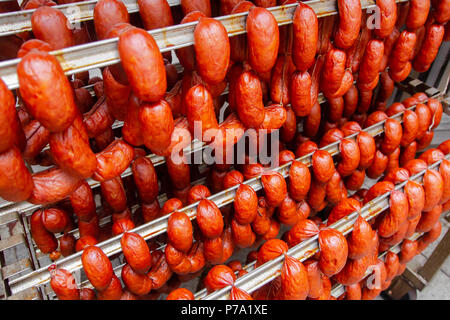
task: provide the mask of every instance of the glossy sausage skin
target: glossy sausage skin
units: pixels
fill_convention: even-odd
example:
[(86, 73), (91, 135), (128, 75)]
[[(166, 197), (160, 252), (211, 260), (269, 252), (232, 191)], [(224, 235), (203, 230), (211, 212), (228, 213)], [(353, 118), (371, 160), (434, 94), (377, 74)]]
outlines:
[(149, 247), (148, 246), (143, 237), (136, 233), (126, 232), (122, 237), (120, 241), (123, 252), (126, 260), (131, 267), (134, 271), (140, 274), (146, 274), (150, 268), (152, 264), (152, 259)]
[(129, 17), (127, 9), (125, 5), (121, 1), (115, 0), (101, 0), (94, 6), (94, 24), (97, 37), (100, 40), (106, 39), (110, 30), (114, 27), (113, 26), (119, 23), (129, 23)]
[(196, 64), (198, 72), (204, 81), (211, 84), (216, 84), (221, 82), (225, 78), (230, 59), (230, 44), (228, 38), (227, 32), (222, 23), (212, 18), (200, 18), (199, 22), (195, 28), (194, 35), (194, 46), (196, 57)]
[(187, 253), (191, 247), (193, 242), (193, 229), (192, 224), (190, 220), (185, 213), (176, 211), (171, 214), (168, 221), (168, 226), (167, 231), (169, 240), (171, 244), (178, 250)]
[(145, 203), (149, 203), (153, 202), (156, 198), (158, 194), (159, 190), (158, 183), (158, 178), (154, 167), (152, 163), (148, 158), (144, 157), (139, 157), (134, 160), (132, 165), (132, 169), (134, 181), (138, 189), (139, 196), (141, 200)]
[(83, 115), (83, 123), (89, 137), (94, 138), (98, 136), (103, 133), (111, 127), (114, 122), (114, 118), (107, 105), (106, 100), (104, 96), (100, 97), (94, 105), (88, 112)]
[(91, 283), (96, 289), (101, 291), (106, 289), (112, 281), (113, 273), (112, 265), (108, 258), (103, 251), (99, 248), (95, 246), (91, 246), (86, 248), (85, 248), (81, 256), (82, 260), (83, 267), (87, 277)]
[(60, 10), (46, 6), (37, 8), (31, 17), (32, 30), (35, 37), (49, 44), (52, 49), (55, 50), (61, 49), (75, 45), (75, 40), (69, 25), (68, 19), (66, 17)]
[(130, 144), (134, 146), (140, 146), (144, 144), (141, 127), (139, 120), (139, 116), (140, 102), (138, 98), (132, 93), (129, 97), (126, 109), (126, 114), (123, 125), (122, 130), (122, 135), (124, 140)]
[(207, 88), (203, 85), (199, 84), (194, 86), (190, 88), (185, 97), (185, 102), (188, 122), (190, 130), (194, 135), (195, 125), (199, 126), (201, 124), (202, 139), (208, 141), (212, 138), (205, 135), (205, 134), (208, 129), (210, 133), (219, 127), (215, 113), (211, 94)]
[(164, 27), (168, 26), (173, 25), (173, 19), (171, 10), (167, 0), (138, 0), (139, 10), (140, 15), (146, 30), (150, 30)]
[(344, 51), (337, 49), (332, 48), (326, 54), (323, 68), (320, 86), (323, 91), (325, 96), (329, 96), (335, 93), (339, 88), (343, 79), (345, 71), (346, 55)]
[(377, 0), (376, 3), (380, 10), (380, 28), (374, 30), (374, 33), (381, 38), (385, 38), (389, 36), (392, 32), (394, 30), (397, 19), (397, 5), (395, 0)]
[(31, 195), (28, 201), (35, 204), (46, 204), (56, 202), (63, 199), (70, 194), (80, 186), (83, 180), (79, 176), (74, 176), (57, 167), (51, 168), (32, 175), (33, 183), (34, 187)]
[(211, 201), (206, 199), (202, 199), (199, 203), (197, 209), (197, 222), (202, 233), (206, 237), (211, 238), (215, 238), (221, 235), (223, 230), (224, 224), (222, 215), (219, 209), (215, 203)]
[(246, 24), (249, 55), (249, 62), (252, 68), (256, 71), (262, 73), (269, 71), (275, 64), (277, 56), (279, 44), (279, 30), (277, 22), (271, 12), (264, 8), (256, 7), (252, 7), (249, 11)]
[(258, 77), (254, 72), (248, 71), (241, 74), (236, 85), (236, 98), (238, 117), (245, 126), (250, 128), (259, 126), (264, 121), (264, 111), (263, 96), (260, 79)]
[(431, 6), (430, 0), (411, 0), (409, 4), (409, 8), (408, 13), (406, 20), (406, 27), (410, 30), (415, 30), (419, 28), (424, 25), (427, 19), (430, 8), (430, 4)]
[(75, 175), (77, 175), (83, 178), (89, 178), (94, 172), (97, 166), (97, 161), (95, 156), (90, 147), (86, 130), (80, 116), (77, 116), (74, 121), (66, 130), (56, 133), (51, 133), (49, 139), (50, 150), (51, 150), (54, 161), (62, 168)]
[(80, 300), (80, 292), (76, 284), (75, 279), (70, 272), (63, 269), (57, 269), (51, 271), (51, 279), (50, 284), (53, 290), (57, 296), (59, 300)]
[(414, 59), (413, 63), (413, 67), (416, 71), (420, 72), (424, 72), (428, 70), (436, 57), (444, 37), (445, 30), (443, 25), (434, 24), (426, 29), (426, 33), (424, 37), (424, 41), (422, 44), (418, 53)]
[(77, 215), (78, 219), (85, 221), (89, 221), (95, 215), (96, 209), (94, 198), (92, 190), (87, 182), (83, 181), (81, 185), (77, 189), (71, 193), (70, 198), (71, 205), (75, 214)]
[(42, 209), (35, 211), (32, 215), (30, 219), (31, 232), (33, 239), (38, 247), (42, 252), (47, 254), (52, 252), (56, 250), (58, 246), (58, 243), (54, 235), (47, 230), (44, 226), (42, 219), (43, 210)]
[(113, 210), (115, 212), (121, 212), (125, 210), (127, 206), (127, 200), (124, 187), (120, 176), (114, 178), (100, 183), (101, 192), (102, 196), (108, 204)]
[(93, 176), (93, 179), (102, 182), (113, 178), (120, 175), (130, 164), (134, 157), (134, 150), (132, 147), (122, 140), (115, 140), (105, 149), (96, 155), (97, 159), (97, 168)]
[(266, 200), (267, 204), (271, 207), (276, 207), (280, 205), (285, 198), (287, 194), (287, 187), (286, 182), (284, 178), (280, 173), (276, 172), (266, 172), (261, 177), (261, 182), (263, 186)]
[(173, 115), (169, 104), (165, 100), (161, 100), (156, 103), (143, 103), (140, 108), (139, 113), (139, 118), (144, 144), (148, 148), (154, 153), (162, 156), (171, 143), (171, 136), (174, 129)]
[(68, 128), (75, 118), (77, 108), (74, 100), (73, 91), (69, 82), (56, 58), (45, 52), (37, 51), (33, 51), (22, 58), (17, 67), (17, 74), (19, 79), (20, 93), (26, 104), (30, 114), (51, 132), (59, 132)]
[(358, 37), (361, 25), (361, 17), (362, 15), (361, 2), (357, 0), (337, 0), (339, 15), (339, 25), (334, 38), (334, 42), (336, 46), (342, 49), (347, 49), (353, 46)]
[(26, 166), (19, 149), (13, 145), (10, 149), (0, 154), (0, 164), (1, 168), (0, 173), (0, 197), (8, 201), (23, 201), (29, 198), (33, 191), (33, 180), (31, 174)]
[(327, 151), (322, 150), (318, 150), (313, 153), (312, 159), (312, 166), (315, 178), (321, 183), (327, 182), (331, 177), (335, 170), (334, 162), (331, 156)]
[(0, 78), (0, 122), (2, 125), (0, 128), (0, 153), (4, 152), (10, 148), (15, 144), (19, 149), (23, 150), (25, 146), (26, 142), (26, 138), (20, 122), (19, 117), (16, 111), (15, 104), (15, 100), (13, 94), (9, 91), (4, 82)]
[(306, 4), (300, 1), (293, 16), (293, 34), (294, 38), (293, 42), (292, 57), (293, 61), (298, 71), (305, 71), (309, 69), (314, 62), (316, 52), (319, 33), (318, 28), (318, 20), (315, 12)]
[(211, 15), (211, 5), (209, 0), (182, 0), (181, 3), (181, 7), (184, 15), (186, 15), (194, 11), (198, 11), (202, 12), (205, 16), (210, 17)]
[(155, 41), (152, 36), (142, 29), (136, 28), (131, 28), (120, 34), (119, 39), (118, 46), (121, 62), (126, 73), (130, 84), (135, 95), (143, 101), (152, 102), (156, 102), (163, 98), (166, 92), (167, 84), (166, 73), (163, 58)]
[(290, 92), (291, 96), (291, 102), (292, 108), (297, 116), (306, 116), (310, 114), (312, 106), (311, 101), (311, 93), (310, 95), (311, 87), (311, 77), (307, 71), (303, 72), (296, 71), (291, 78), (291, 88)]

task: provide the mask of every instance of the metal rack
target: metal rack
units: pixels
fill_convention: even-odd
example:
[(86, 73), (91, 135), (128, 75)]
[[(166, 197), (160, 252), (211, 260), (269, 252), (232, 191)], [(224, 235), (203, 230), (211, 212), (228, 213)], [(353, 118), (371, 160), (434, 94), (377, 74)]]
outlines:
[[(50, 52), (57, 58), (66, 74), (69, 75), (114, 64), (120, 62), (117, 46), (118, 38), (103, 40)], [(192, 45), (194, 44), (193, 34), (197, 21), (184, 24), (178, 25), (148, 31), (153, 37), (157, 43), (159, 48), (162, 53), (168, 51)], [(222, 23), (227, 31), (229, 37), (235, 36), (241, 34), (246, 33), (246, 19), (248, 12), (218, 17), (215, 18)], [(18, 88), (18, 80), (16, 70), (17, 65), (20, 60), (19, 58), (0, 62), (0, 76), (10, 90)], [(274, 16), (279, 26), (291, 24), (293, 15), (298, 4), (289, 4), (289, 5), (267, 8)], [(318, 18), (337, 14), (336, 0), (314, 0), (306, 3), (316, 12)], [(375, 0), (361, 0), (362, 9), (375, 8)], [(409, 1), (407, 0), (396, 0), (397, 3)]]

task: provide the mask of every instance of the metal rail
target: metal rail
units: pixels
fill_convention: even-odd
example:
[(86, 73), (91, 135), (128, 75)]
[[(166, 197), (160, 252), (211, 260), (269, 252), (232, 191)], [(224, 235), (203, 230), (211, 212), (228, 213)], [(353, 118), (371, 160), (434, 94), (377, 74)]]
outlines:
[[(51, 52), (59, 61), (67, 76), (81, 72), (114, 64), (120, 61), (117, 47), (118, 37), (106, 40), (98, 41)], [(194, 44), (193, 34), (197, 21), (184, 24), (178, 25), (148, 31), (153, 37), (157, 43), (161, 52), (164, 52), (184, 47), (189, 46)], [(229, 37), (235, 36), (241, 34), (246, 33), (246, 19), (248, 12), (218, 17), (215, 18), (222, 23), (226, 29)], [(19, 87), (16, 69), (20, 59), (18, 58), (5, 61), (0, 63), (0, 76), (9, 89), (15, 89)], [(323, 17), (337, 14), (336, 0), (315, 0), (306, 3), (316, 12), (318, 17)], [(292, 18), (295, 10), (298, 4), (287, 5), (268, 8), (272, 13), (280, 26), (292, 23)], [(375, 0), (361, 0), (362, 9), (375, 8)], [(405, 2), (409, 0), (396, 0), (396, 2)]]
[[(243, 276), (235, 281), (234, 286), (238, 287), (246, 292), (250, 293), (268, 283), (280, 275), (284, 260), (284, 254), (260, 266), (251, 272)], [(364, 219), (369, 220), (375, 217), (385, 210), (389, 208), (389, 197), (392, 192), (388, 192), (370, 201), (361, 209), (361, 213), (356, 211), (329, 226), (331, 228), (335, 229), (346, 235), (352, 231), (355, 222), (360, 214)], [(318, 235), (317, 235), (293, 247), (286, 252), (287, 255), (303, 262), (319, 251)], [(427, 170), (436, 168), (441, 164), (442, 160), (440, 160), (431, 165), (426, 169), (411, 177), (406, 181), (396, 186), (394, 190), (402, 190), (407, 181), (411, 181), (422, 182), (423, 176)], [(204, 300), (225, 300), (229, 299), (229, 294), (231, 285), (207, 295)], [(444, 157), (450, 161), (450, 153)]]
[[(50, 279), (50, 274), (46, 267), (37, 270), (27, 275), (14, 280), (9, 283), (12, 293), (16, 293), (30, 287), (46, 284)], [(170, 214), (140, 226), (131, 231), (137, 233), (147, 240), (165, 232), (167, 228), (167, 222)], [(219, 208), (231, 203), (234, 201), (236, 191), (238, 187), (238, 185), (210, 196), (208, 199), (214, 202)], [(81, 257), (81, 253), (76, 253), (55, 263), (58, 268), (63, 268), (70, 272), (73, 272), (82, 268)], [(121, 250), (120, 239), (122, 235), (118, 235), (96, 245), (109, 257), (122, 251)], [(363, 130), (373, 136), (377, 136), (384, 132), (384, 125), (385, 121), (383, 121)], [(199, 201), (179, 210), (180, 211), (186, 213), (191, 220), (195, 219), (196, 215), (196, 209)], [(243, 182), (250, 186), (256, 191), (263, 189), (261, 182), (261, 176)], [(339, 147), (340, 141), (338, 141), (320, 149), (328, 151), (331, 155), (335, 155), (339, 154)], [(291, 162), (272, 170), (281, 174), (287, 178)], [(297, 159), (310, 167), (313, 153), (309, 154)], [(401, 121), (403, 113), (399, 113), (390, 118)], [(356, 140), (358, 133), (356, 133), (344, 138)], [(313, 250), (313, 244), (318, 245), (312, 242), (310, 245)], [(414, 105), (409, 109), (415, 109)]]
[[(24, 10), (0, 14), (0, 36), (4, 36), (32, 30), (31, 21), (31, 16), (37, 9), (31, 9), (29, 10)], [(53, 6), (53, 8), (58, 9), (65, 15), (71, 24), (79, 23), (85, 21), (93, 20), (93, 12), (98, 0), (91, 0), (89, 1), (77, 2), (75, 3)], [(128, 12), (130, 13), (139, 12), (139, 7), (136, 0), (121, 0), (126, 7)], [(169, 6), (175, 6), (180, 5), (181, 1), (179, 0), (167, 0)]]

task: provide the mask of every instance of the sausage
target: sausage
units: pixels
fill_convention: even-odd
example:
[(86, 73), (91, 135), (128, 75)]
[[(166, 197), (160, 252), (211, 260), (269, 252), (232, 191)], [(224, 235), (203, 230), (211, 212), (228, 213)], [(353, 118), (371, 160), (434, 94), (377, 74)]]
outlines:
[(90, 139), (98, 136), (103, 133), (111, 127), (114, 122), (114, 118), (109, 110), (108, 106), (104, 97), (100, 97), (90, 111), (83, 115), (83, 123)]
[(376, 4), (380, 11), (380, 22), (379, 29), (375, 27), (374, 31), (375, 35), (381, 38), (385, 38), (392, 34), (393, 30), (394, 30), (397, 19), (397, 3), (393, 0), (376, 0)]
[(21, 58), (31, 51), (35, 50), (49, 52), (53, 50), (49, 43), (46, 42), (38, 39), (31, 39), (26, 41), (25, 41), (20, 47), (17, 53), (17, 58)]
[(33, 186), (33, 191), (27, 201), (36, 204), (47, 204), (56, 202), (63, 199), (77, 189), (81, 184), (83, 180), (80, 177), (74, 176), (57, 167), (53, 167), (51, 168), (32, 175)]
[(115, 137), (114, 132), (112, 128), (109, 128), (101, 134), (94, 138), (95, 146), (97, 151), (101, 151), (103, 150), (110, 144), (114, 141)]
[(362, 186), (364, 182), (366, 174), (365, 175), (365, 170), (361, 170), (357, 169), (348, 176), (345, 180), (345, 187), (349, 190), (359, 190)]
[(430, 130), (437, 128), (441, 121), (442, 117), (443, 110), (442, 105), (438, 100), (430, 98), (428, 101), (427, 105), (433, 115), (432, 118), (432, 125)]
[(120, 175), (112, 179), (104, 181), (100, 183), (101, 191), (102, 196), (104, 199), (113, 210), (115, 212), (121, 212), (125, 210), (127, 206), (127, 200), (124, 187)]
[(173, 212), (170, 216), (168, 222), (168, 226), (167, 230), (170, 243), (178, 250), (187, 253), (191, 247), (193, 242), (193, 229), (192, 224), (190, 220), (185, 213), (181, 212)]
[(19, 120), (19, 117), (16, 111), (15, 104), (15, 100), (13, 94), (9, 91), (4, 82), (0, 78), (0, 123), (2, 123), (2, 127), (0, 129), (0, 154), (6, 151), (15, 145), (22, 151), (27, 143), (26, 137)]
[(248, 60), (251, 67), (257, 72), (262, 73), (269, 71), (275, 64), (279, 46), (279, 30), (277, 22), (271, 12), (264, 8), (256, 7), (249, 8), (246, 24), (248, 48), (249, 53)]
[(289, 194), (294, 200), (299, 201), (304, 200), (309, 191), (311, 180), (311, 175), (309, 170), (307, 166), (301, 162), (297, 161), (293, 161), (289, 170)]
[(121, 121), (125, 120), (126, 116), (127, 108), (131, 91), (131, 87), (128, 85), (124, 85), (115, 79), (111, 72), (109, 66), (103, 70), (103, 77), (104, 93), (106, 97), (106, 101), (109, 109), (114, 118)]
[(321, 78), (320, 86), (323, 92), (326, 97), (334, 93), (338, 90), (344, 76), (345, 71), (346, 55), (344, 51), (335, 48), (331, 48), (326, 54)]
[(399, 36), (396, 41), (393, 49), (390, 56), (389, 61), (389, 68), (390, 66), (389, 74), (394, 81), (397, 81), (397, 79), (402, 78), (398, 75), (405, 69), (410, 67), (409, 61), (412, 60), (417, 37), (415, 33), (404, 30)]
[(89, 140), (84, 126), (81, 117), (76, 117), (73, 123), (68, 128), (63, 131), (55, 133), (51, 133), (49, 137), (49, 143), (54, 161), (62, 168), (75, 175), (85, 178), (92, 176), (97, 166), (97, 160), (89, 145)]
[(317, 132), (318, 132), (321, 120), (321, 107), (320, 105), (317, 101), (312, 107), (310, 112), (308, 116), (306, 118), (305, 117), (303, 130), (305, 135), (309, 137), (312, 137), (316, 136)]
[(336, 230), (332, 229), (324, 229), (319, 232), (319, 242), (321, 250), (319, 261), (319, 268), (326, 276), (330, 277), (335, 274), (339, 273), (344, 267), (347, 259), (348, 253), (348, 247), (347, 242), (345, 238), (342, 233)]
[(64, 269), (58, 269), (50, 271), (51, 279), (50, 284), (52, 289), (57, 296), (59, 300), (80, 300), (80, 291), (77, 287), (75, 279), (70, 272)]
[(70, 256), (71, 254), (75, 253), (75, 239), (73, 235), (69, 233), (65, 233), (62, 237), (59, 238), (59, 245), (61, 253), (64, 257)]
[(197, 207), (197, 222), (202, 233), (205, 237), (212, 238), (216, 238), (222, 234), (224, 224), (222, 215), (219, 208), (211, 200), (201, 199)]
[(64, 13), (57, 9), (46, 6), (43, 6), (36, 9), (31, 16), (31, 22), (33, 34), (36, 38), (45, 42), (54, 50), (62, 49), (68, 47), (75, 45), (75, 39), (70, 28), (70, 24)]
[(352, 85), (345, 95), (343, 96), (344, 102), (343, 116), (347, 118), (348, 118), (355, 112), (358, 105), (358, 91), (355, 85)]
[(406, 195), (402, 192), (398, 190), (392, 190), (390, 196), (390, 208), (386, 215), (382, 219), (379, 224), (377, 231), (380, 236), (386, 238), (391, 236), (395, 234), (399, 229), (402, 224), (407, 221), (408, 215), (409, 203)]
[(80, 220), (89, 221), (95, 215), (96, 209), (94, 198), (92, 190), (87, 182), (83, 181), (79, 187), (74, 191), (70, 195), (70, 201), (74, 212)]
[[(375, 87), (378, 81), (374, 81), (378, 77), (381, 61), (384, 54), (384, 44), (382, 41), (373, 39), (368, 42), (366, 46), (363, 58), (359, 69), (358, 82), (358, 87), (362, 90), (373, 90)], [(375, 82), (375, 86), (368, 87), (367, 84)]]
[(181, 7), (184, 15), (186, 15), (194, 11), (198, 11), (202, 12), (205, 16), (210, 17), (211, 15), (211, 5), (209, 0), (182, 0), (181, 3)]
[(436, 21), (441, 24), (445, 24), (449, 19), (450, 21), (450, 4), (449, 2), (444, 0), (445, 1), (433, 1), (432, 3), (433, 9), (434, 7), (433, 15)]
[(315, 178), (321, 183), (326, 183), (331, 177), (335, 170), (334, 162), (331, 156), (327, 151), (322, 150), (318, 150), (313, 153), (312, 159), (312, 166)]
[[(251, 246), (255, 241), (256, 237), (252, 230), (251, 225), (251, 224), (242, 225), (238, 223), (235, 219), (232, 219), (231, 226), (231, 232), (233, 241), (236, 246), (240, 248), (246, 248)], [(269, 230), (267, 233), (271, 232), (270, 231), (270, 227)]]
[(410, 110), (405, 110), (403, 116), (403, 132), (401, 141), (400, 145), (403, 147), (407, 147), (414, 141), (417, 136), (418, 131), (419, 127), (419, 120), (416, 113), (414, 111)]
[(120, 218), (115, 221), (112, 226), (112, 234), (114, 235), (118, 235), (126, 232), (135, 228), (135, 225), (131, 219), (127, 218)]
[(293, 38), (292, 59), (297, 69), (301, 72), (307, 71), (314, 63), (317, 49), (318, 37), (319, 33), (318, 28), (318, 21), (316, 13), (306, 4), (300, 1), (295, 11), (293, 18)]
[(138, 296), (142, 296), (150, 292), (152, 288), (152, 279), (145, 274), (140, 274), (134, 271), (128, 263), (122, 268), (121, 277), (125, 285), (130, 292)]
[[(191, 45), (190, 47), (181, 48), (176, 50), (176, 54), (179, 59), (180, 63), (185, 69), (189, 71), (193, 71), (195, 68), (195, 53), (194, 49)], [(205, 14), (199, 11), (193, 11), (184, 16), (185, 17), (181, 20), (180, 24), (196, 21), (202, 17), (206, 17)]]
[(139, 115), (140, 103), (138, 98), (132, 93), (129, 97), (127, 106), (126, 107), (126, 114), (121, 132), (124, 140), (130, 144), (134, 146), (140, 146), (144, 144), (142, 135), (141, 126), (139, 120)]
[(43, 254), (48, 254), (56, 250), (58, 246), (58, 243), (54, 235), (47, 230), (44, 225), (42, 220), (43, 210), (39, 209), (34, 212), (30, 218), (31, 235), (37, 246)]
[(337, 1), (339, 17), (339, 24), (334, 37), (334, 42), (337, 47), (341, 49), (347, 49), (353, 46), (357, 39), (360, 31), (361, 26), (361, 22), (362, 10), (360, 1), (356, 0), (347, 1), (343, 0)]
[(89, 220), (80, 220), (79, 219), (78, 224), (80, 234), (80, 238), (81, 237), (89, 236), (94, 238), (97, 239), (100, 231), (99, 224), (99, 220), (97, 215), (95, 215)]
[(126, 260), (129, 265), (136, 273), (141, 274), (146, 274), (151, 267), (152, 263), (152, 259), (149, 247), (142, 236), (136, 233), (126, 232), (122, 237), (120, 241), (123, 252)]
[(103, 291), (98, 292), (98, 300), (118, 300), (122, 297), (123, 291), (121, 283), (119, 278), (115, 275), (114, 274), (111, 282), (109, 286)]
[(277, 172), (264, 172), (261, 177), (261, 182), (263, 186), (265, 195), (265, 199), (270, 207), (277, 207), (283, 201), (287, 194), (287, 187), (286, 182), (282, 175)]
[(30, 114), (51, 132), (59, 132), (68, 128), (73, 121), (76, 115), (76, 106), (73, 95), (73, 91), (67, 78), (64, 74), (63, 70), (56, 58), (45, 52), (38, 51), (34, 51), (29, 53), (19, 61), (17, 68), (17, 72), (20, 88), (20, 94), (26, 104)]
[(352, 233), (348, 237), (347, 241), (349, 250), (349, 258), (354, 259), (360, 259), (363, 257), (368, 255), (373, 249), (373, 236), (374, 232), (369, 224), (362, 216), (358, 216), (356, 221)]
[(440, 173), (436, 170), (427, 170), (423, 177), (423, 186), (425, 193), (425, 202), (423, 210), (426, 212), (432, 210), (440, 201), (442, 197), (444, 184), (443, 179)]
[(128, 11), (126, 7), (121, 1), (113, 0), (101, 0), (94, 6), (94, 24), (97, 37), (100, 40), (106, 39), (109, 32), (113, 26), (119, 23), (129, 23), (129, 16)]
[(424, 41), (422, 44), (418, 53), (414, 59), (413, 63), (413, 67), (416, 71), (420, 72), (424, 72), (428, 70), (433, 62), (437, 55), (445, 33), (444, 26), (436, 24), (434, 24), (426, 28), (426, 33), (424, 37)]
[[(167, 86), (167, 82), (165, 68), (163, 59), (156, 42), (151, 35), (142, 29), (136, 28), (129, 28), (119, 35), (118, 47), (119, 53), (122, 64), (130, 84), (135, 95), (141, 100), (149, 102), (156, 102), (163, 98), (166, 92)], [(139, 56), (139, 60), (135, 59)]]
[(150, 30), (165, 27), (170, 26), (174, 24), (171, 10), (169, 5), (166, 0), (138, 0), (139, 12), (145, 28), (146, 30)]
[(262, 95), (261, 83), (257, 75), (250, 71), (248, 71), (241, 74), (236, 85), (236, 96), (237, 112), (240, 120), (246, 127), (250, 128), (259, 126), (264, 120), (265, 113)]
[(358, 135), (356, 140), (358, 147), (360, 151), (360, 155), (359, 168), (364, 169), (369, 168), (375, 159), (376, 151), (375, 141), (373, 137), (365, 131), (361, 131)]
[(22, 157), (20, 151), (17, 147), (13, 146), (10, 149), (0, 154), (0, 196), (7, 201), (23, 201), (28, 199), (32, 194), (34, 188), (32, 176), (28, 170)]
[(304, 265), (298, 260), (293, 258), (286, 255), (281, 272), (280, 279), (281, 277), (281, 283), (280, 294), (284, 300), (305, 300), (308, 295), (309, 290), (308, 275), (307, 271)]
[(170, 106), (164, 99), (156, 103), (143, 103), (140, 108), (139, 113), (139, 120), (142, 132), (142, 135), (144, 143), (153, 153), (160, 155), (164, 154), (171, 141), (171, 136), (174, 129), (174, 125), (173, 118)]
[(388, 181), (380, 181), (373, 185), (369, 190), (364, 197), (363, 203), (365, 204), (381, 195), (382, 195), (393, 190), (395, 186), (392, 182)]
[(190, 88), (186, 95), (185, 100), (187, 116), (191, 133), (195, 133), (195, 128), (201, 124), (202, 139), (209, 141), (215, 133), (215, 130), (219, 127), (215, 113), (211, 94), (207, 88), (203, 85), (199, 84)]
[(234, 218), (239, 223), (243, 225), (251, 223), (255, 220), (257, 214), (258, 206), (258, 201), (256, 193), (249, 185), (241, 184), (236, 191), (235, 199), (234, 204), (235, 213)]
[(430, 0), (411, 0), (409, 4), (409, 8), (406, 20), (406, 27), (410, 30), (415, 30), (419, 28), (424, 25), (427, 19), (431, 4)]
[(106, 289), (112, 281), (113, 271), (111, 263), (108, 258), (103, 251), (99, 248), (95, 246), (89, 246), (83, 250), (82, 257), (82, 265), (87, 277), (91, 283), (96, 289), (101, 291)]
[(194, 30), (194, 47), (196, 59), (196, 66), (200, 75), (205, 82), (212, 84), (220, 83), (225, 78), (230, 60), (230, 45), (227, 32), (222, 23), (212, 18), (206, 18), (200, 18)]
[(385, 129), (384, 138), (381, 145), (381, 150), (385, 155), (389, 155), (397, 149), (400, 144), (402, 136), (403, 131), (400, 123), (396, 120), (390, 118), (386, 120), (384, 127)]
[(207, 274), (204, 280), (204, 284), (208, 293), (215, 291), (233, 284), (236, 279), (236, 276), (232, 270), (228, 266), (224, 265), (217, 265), (212, 268)]
[(70, 226), (70, 219), (67, 213), (63, 210), (56, 208), (47, 208), (42, 213), (42, 222), (44, 226), (48, 231), (52, 233), (56, 233), (63, 232), (66, 228)]
[(357, 200), (350, 198), (345, 198), (347, 199), (343, 199), (335, 206), (333, 208), (330, 212), (329, 217), (328, 215), (327, 226), (328, 226), (341, 219), (342, 218), (351, 214), (354, 212), (360, 212), (361, 210), (361, 204)]
[(419, 126), (417, 134), (417, 139), (419, 139), (423, 137), (430, 126), (432, 122), (432, 117), (430, 108), (426, 105), (419, 103), (416, 107), (415, 112), (418, 118), (419, 122)]
[[(270, 86), (270, 95), (272, 102), (284, 105), (290, 103), (290, 85), (289, 85), (292, 74), (295, 69), (295, 67), (290, 56), (280, 55), (277, 59), (274, 67), (271, 73)], [(308, 89), (308, 96), (310, 96), (310, 92)]]
[(105, 149), (96, 155), (97, 159), (97, 168), (92, 178), (97, 181), (102, 182), (113, 178), (120, 175), (130, 164), (134, 157), (134, 149), (123, 140), (119, 139), (114, 141)]
[(337, 167), (337, 170), (342, 177), (349, 176), (352, 172), (358, 168), (360, 160), (360, 151), (358, 145), (355, 141), (351, 140), (343, 139), (340, 144), (340, 151), (341, 159)]

